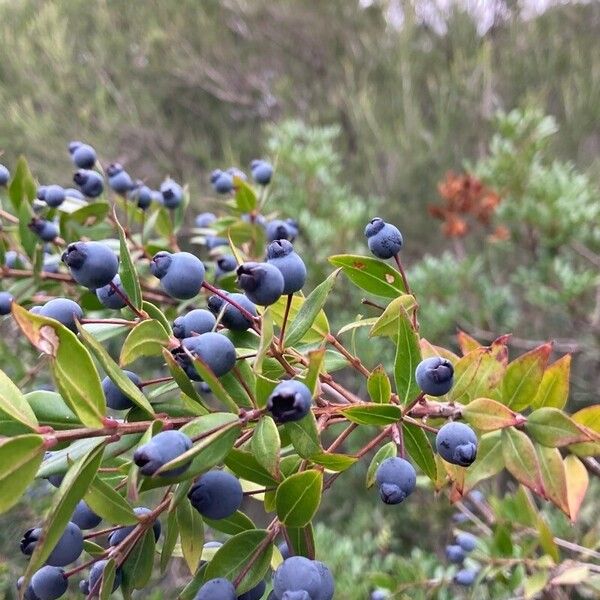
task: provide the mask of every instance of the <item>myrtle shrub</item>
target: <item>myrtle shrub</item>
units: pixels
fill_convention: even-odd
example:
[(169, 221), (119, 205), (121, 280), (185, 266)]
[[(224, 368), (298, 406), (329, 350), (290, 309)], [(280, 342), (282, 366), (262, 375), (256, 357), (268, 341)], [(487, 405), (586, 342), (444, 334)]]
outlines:
[[(461, 530), (447, 550), (448, 561), (458, 565), (437, 578), (407, 569), (372, 576), (379, 596), (451, 585), (493, 587), (511, 568), (517, 585), (527, 590), (589, 585), (596, 551), (557, 538), (536, 502), (552, 503), (574, 523), (587, 490), (589, 457), (600, 452), (600, 407), (596, 404), (569, 416), (564, 410), (569, 390), (570, 355), (553, 361), (550, 342), (509, 361), (506, 335), (484, 347), (464, 332), (458, 335), (459, 354), (423, 338), (419, 332), (419, 307), (400, 259), (403, 237), (395, 226), (375, 217), (365, 224), (364, 253), (329, 256), (329, 274), (311, 290), (305, 289), (306, 265), (292, 244), (303, 231), (291, 214), (267, 220), (262, 213), (271, 192), (273, 169), (264, 159), (251, 162), (252, 184), (240, 169), (215, 170), (211, 178), (220, 215), (200, 213), (190, 228), (185, 216), (191, 202), (187, 189), (168, 177), (154, 191), (115, 162), (103, 170), (92, 148), (75, 141), (69, 146), (78, 190), (37, 184), (23, 158), (6, 177), (2, 195), (0, 261), (2, 268), (3, 359), (0, 382), (0, 511), (10, 511), (36, 479), (45, 479), (57, 488), (47, 511), (24, 532), (20, 550), (30, 558), (17, 585), (21, 598), (59, 598), (76, 579), (85, 596), (107, 598), (116, 588), (127, 598), (148, 586), (155, 571), (166, 572), (172, 559), (184, 561), (190, 581), (177, 592), (182, 600), (253, 598), (331, 600), (335, 585), (328, 566), (318, 561), (313, 524), (323, 497), (343, 472), (366, 460), (366, 486), (371, 504), (408, 504), (417, 484), (443, 495), (479, 528), (479, 539)], [(347, 323), (334, 334), (324, 307), (342, 277), (361, 290), (373, 315)], [(521, 485), (512, 499), (490, 503), (474, 488), (503, 471)], [(360, 328), (392, 359), (389, 364), (366, 364), (351, 339)], [(531, 537), (527, 556), (512, 553), (512, 534)], [(562, 562), (557, 547), (571, 548), (576, 557)], [(212, 541), (215, 532), (228, 536), (223, 544)], [(363, 597), (347, 590), (335, 597)], [(351, 441), (367, 439), (350, 452)], [(341, 383), (341, 371), (354, 373)]]

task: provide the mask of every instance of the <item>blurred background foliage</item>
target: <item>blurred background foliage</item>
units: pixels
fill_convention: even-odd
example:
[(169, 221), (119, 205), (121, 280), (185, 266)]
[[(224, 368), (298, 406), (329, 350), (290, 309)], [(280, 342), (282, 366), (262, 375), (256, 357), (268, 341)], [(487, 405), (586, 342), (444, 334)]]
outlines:
[[(265, 209), (266, 215), (298, 218), (302, 228), (299, 245), (311, 273), (311, 287), (330, 270), (325, 260), (331, 253), (366, 253), (362, 228), (375, 213), (397, 224), (405, 236), (404, 260), (421, 306), (422, 331), (433, 343), (450, 343), (458, 326), (485, 342), (506, 331), (513, 331), (512, 349), (519, 354), (544, 339), (556, 339), (556, 356), (574, 352), (570, 409), (574, 411), (588, 404), (600, 385), (600, 9), (599, 2), (379, 0), (278, 1), (266, 0), (101, 0), (92, 3), (82, 0), (0, 0), (0, 150), (7, 166), (25, 153), (39, 182), (70, 185), (66, 142), (80, 138), (96, 146), (105, 164), (116, 159), (154, 188), (167, 173), (190, 184), (195, 210), (216, 209), (219, 201), (206, 194), (211, 169), (235, 164), (243, 168), (256, 156), (267, 156), (277, 164), (273, 190)], [(374, 513), (371, 499), (360, 502), (363, 472), (345, 473), (346, 489), (331, 496), (324, 507), (318, 538), (342, 582), (342, 598), (363, 598), (375, 586), (367, 574), (376, 571), (395, 575), (397, 582), (416, 571), (425, 579), (440, 576), (440, 552), (450, 535), (449, 505), (427, 493), (396, 517)], [(23, 521), (0, 521), (0, 579), (19, 570), (9, 560), (30, 506), (23, 506)], [(340, 280), (337, 295), (330, 302), (343, 320), (356, 313), (368, 318), (378, 313)], [(589, 547), (600, 547), (600, 529), (587, 510), (577, 531), (550, 514), (559, 534), (574, 540), (585, 531)], [(356, 329), (354, 343), (370, 368), (383, 360), (381, 348)], [(510, 597), (511, 584), (501, 580), (489, 597)], [(457, 595), (433, 589), (427, 597), (449, 598)], [(487, 491), (514, 491), (504, 480)], [(588, 503), (592, 507), (600, 496), (596, 485)], [(12, 598), (12, 582), (0, 592)]]

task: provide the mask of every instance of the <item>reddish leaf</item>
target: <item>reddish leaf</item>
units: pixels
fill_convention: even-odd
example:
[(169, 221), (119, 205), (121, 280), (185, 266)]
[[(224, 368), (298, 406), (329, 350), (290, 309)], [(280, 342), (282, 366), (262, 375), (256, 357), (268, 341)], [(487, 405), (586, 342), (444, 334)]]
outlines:
[(568, 516), (570, 515), (567, 493), (567, 485), (564, 466), (560, 452), (555, 448), (550, 448), (537, 444), (535, 445), (539, 461), (544, 487), (547, 497)]
[(502, 449), (505, 465), (508, 471), (521, 483), (539, 495), (544, 496), (544, 491), (540, 469), (534, 446), (526, 434), (512, 427), (502, 430)]
[(589, 478), (587, 470), (582, 462), (575, 455), (569, 455), (564, 460), (564, 465), (566, 477), (567, 494), (570, 518), (573, 523), (576, 520), (588, 487), (589, 482)]
[(478, 349), (481, 345), (478, 341), (465, 332), (459, 329), (457, 333), (457, 341), (460, 349), (463, 356), (474, 350)]
[(569, 382), (570, 374), (571, 356), (567, 354), (546, 368), (540, 386), (532, 404), (533, 408), (552, 407), (562, 409), (566, 404), (569, 392)]
[(497, 352), (497, 348), (487, 347), (474, 350), (458, 360), (455, 366), (454, 385), (449, 394), (449, 399), (465, 404), (476, 398), (492, 396), (503, 378), (505, 371), (505, 367), (502, 361), (502, 354)]
[(478, 398), (470, 403), (463, 409), (462, 414), (463, 418), (472, 426), (481, 431), (492, 431), (521, 424), (526, 420), (523, 416), (516, 413), (504, 405), (494, 400), (487, 398)]
[(497, 474), (504, 468), (504, 462), (502, 452), (502, 445), (500, 431), (495, 431), (481, 436), (476, 460), (467, 470), (465, 479), (464, 492), (471, 490), (481, 481)]

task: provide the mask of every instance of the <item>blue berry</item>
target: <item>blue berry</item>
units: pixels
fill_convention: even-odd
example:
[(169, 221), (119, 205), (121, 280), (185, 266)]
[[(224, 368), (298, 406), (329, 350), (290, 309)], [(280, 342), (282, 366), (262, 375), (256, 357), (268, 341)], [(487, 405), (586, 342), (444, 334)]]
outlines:
[(477, 453), (477, 438), (473, 430), (467, 425), (457, 422), (449, 422), (442, 426), (439, 430), (436, 436), (436, 447), (437, 451), (443, 459), (450, 463), (465, 467), (469, 466), (475, 461)]
[(167, 178), (160, 186), (160, 191), (162, 195), (164, 206), (170, 209), (175, 209), (180, 205), (183, 199), (183, 190), (181, 186), (171, 178)]
[[(104, 571), (108, 562), (107, 560), (99, 560), (93, 564), (90, 570), (89, 579), (87, 587), (87, 594), (92, 593), (94, 597), (99, 597), (100, 591), (102, 584), (98, 582), (103, 577)], [(116, 569), (112, 589), (112, 593), (120, 586), (122, 579), (122, 574), (121, 569)]]
[(319, 573), (321, 579), (321, 583), (319, 593), (315, 596), (315, 600), (332, 600), (335, 592), (335, 585), (333, 577), (330, 570), (323, 562), (317, 561), (313, 561)]
[(48, 187), (47, 185), (41, 185), (37, 187), (36, 195), (37, 199), (43, 201), (45, 200), (45, 197), (46, 191)]
[(64, 188), (58, 185), (50, 185), (46, 187), (44, 198), (47, 205), (54, 208), (60, 206), (64, 201), (66, 196)]
[(117, 193), (124, 196), (128, 192), (133, 189), (134, 185), (132, 178), (127, 172), (121, 168), (120, 170), (114, 171), (112, 175), (110, 173), (110, 166), (107, 170), (109, 186)]
[[(85, 200), (85, 196), (78, 189), (72, 188), (65, 188), (65, 194), (67, 198), (69, 197), (78, 199), (79, 200)], [(38, 193), (39, 195), (39, 190)]]
[(272, 415), (276, 422), (281, 423), (300, 420), (309, 413), (312, 402), (312, 395), (308, 387), (298, 380), (288, 380), (280, 383), (276, 386), (267, 401), (266, 408)]
[(41, 600), (55, 600), (61, 597), (67, 591), (68, 585), (68, 580), (63, 569), (53, 566), (46, 565), (34, 573), (27, 591), (32, 599)]
[(25, 267), (28, 263), (27, 259), (24, 255), (18, 254), (15, 250), (10, 250), (5, 253), (5, 266), (10, 269), (21, 268)]
[(87, 144), (79, 144), (71, 154), (72, 161), (78, 168), (87, 169), (92, 169), (96, 162), (96, 153), (93, 147)]
[(223, 578), (216, 578), (208, 581), (200, 588), (195, 597), (194, 600), (236, 600), (236, 593), (235, 588), (231, 582)]
[[(252, 323), (239, 309), (228, 303), (221, 318), (221, 324), (228, 329), (236, 331), (244, 331), (251, 327)], [(237, 293), (224, 293), (240, 306), (253, 315), (257, 317), (257, 311), (256, 307), (245, 295)], [(209, 297), (207, 304), (210, 311), (215, 315), (219, 315), (226, 301), (216, 294)]]
[(105, 286), (96, 289), (96, 295), (98, 299), (104, 307), (116, 310), (124, 308), (127, 304), (122, 297), (128, 297), (122, 283), (119, 273), (113, 278), (112, 282), (116, 287), (120, 294), (110, 285), (110, 283)]
[(224, 173), (221, 169), (216, 169), (211, 172), (210, 177), (209, 179), (211, 184), (214, 184), (219, 177)]
[[(182, 340), (182, 346), (194, 356), (198, 358), (219, 377), (229, 372), (235, 366), (236, 360), (236, 353), (234, 345), (229, 339), (220, 333), (212, 332), (208, 332), (197, 336), (189, 337)], [(190, 379), (199, 380), (200, 378), (187, 354), (183, 353), (178, 355), (182, 365)]]
[(173, 326), (173, 334), (180, 339), (190, 337), (194, 334), (202, 334), (212, 331), (216, 323), (216, 319), (212, 313), (204, 309), (195, 309), (175, 319)]
[(0, 316), (6, 315), (10, 314), (11, 310), (12, 303), (14, 299), (10, 293), (2, 291), (0, 294)]
[(230, 193), (233, 189), (233, 177), (227, 173), (223, 172), (213, 181), (213, 187), (216, 192), (220, 194), (226, 194)]
[(453, 383), (454, 368), (451, 362), (446, 359), (436, 356), (425, 359), (418, 364), (415, 374), (417, 384), (424, 393), (433, 396), (442, 396), (449, 392), (452, 387)]
[(414, 468), (407, 460), (397, 457), (392, 457), (382, 461), (376, 472), (376, 481), (379, 488), (380, 496), (384, 503), (389, 504), (397, 504), (403, 501), (414, 491), (416, 484), (416, 473)]
[(83, 142), (79, 140), (73, 140), (69, 142), (68, 147), (68, 151), (71, 156), (74, 153), (77, 148), (83, 144)]
[(298, 291), (302, 288), (306, 280), (306, 267), (302, 259), (294, 250), (293, 245), (287, 240), (283, 239), (271, 242), (267, 248), (267, 262), (277, 268), (282, 274), (284, 281), (284, 285), (283, 294), (288, 295)]
[[(125, 526), (111, 533), (108, 539), (109, 546), (117, 546), (128, 537), (135, 527), (133, 524), (128, 526)], [(160, 537), (162, 528), (159, 519), (153, 522), (153, 531), (156, 542)], [(145, 516), (151, 513), (152, 511), (145, 507), (134, 508), (134, 513), (139, 517)]]
[(222, 519), (231, 516), (240, 508), (243, 498), (243, 491), (239, 480), (228, 472), (216, 470), (212, 470), (202, 475), (195, 481), (188, 494), (189, 499), (192, 505), (201, 515), (214, 520)]
[(85, 501), (79, 501), (71, 518), (71, 522), (75, 523), (81, 530), (86, 530), (93, 529), (99, 525), (102, 520), (102, 518), (92, 511)]
[(119, 265), (119, 259), (109, 246), (99, 242), (76, 242), (68, 245), (67, 249), (62, 255), (62, 260), (69, 268), (72, 276), (78, 283), (93, 290), (109, 284), (117, 273)]
[(81, 169), (74, 174), (73, 179), (74, 183), (79, 187), (81, 191), (86, 197), (95, 198), (101, 195), (104, 189), (104, 182), (102, 176), (97, 172), (93, 170)]
[(284, 287), (284, 280), (280, 271), (274, 266), (268, 263), (246, 262), (238, 267), (237, 272), (238, 277), (237, 282), (239, 286), (253, 303), (264, 306), (270, 305), (274, 303), (281, 297)]
[(30, 229), (35, 232), (42, 241), (49, 242), (53, 241), (59, 234), (59, 228), (56, 223), (49, 221), (35, 218), (30, 222), (29, 227)]
[[(170, 430), (161, 432), (151, 438), (149, 442), (139, 447), (134, 454), (134, 462), (140, 468), (140, 472), (146, 476), (151, 476), (164, 465), (188, 451), (192, 446), (192, 441), (188, 436), (181, 432), (176, 430)], [(179, 476), (188, 469), (190, 462), (160, 474), (162, 476)]]
[(191, 299), (199, 293), (204, 280), (205, 270), (203, 263), (195, 256), (187, 252), (170, 253), (165, 251), (161, 251), (154, 256), (151, 263), (150, 268), (153, 275), (160, 279), (162, 288), (172, 297), (180, 299)]
[(235, 271), (238, 265), (237, 260), (232, 254), (226, 254), (219, 257), (216, 261), (216, 267), (217, 265), (216, 273), (217, 277), (230, 272)]
[(237, 595), (237, 600), (260, 600), (263, 596), (266, 589), (266, 582), (263, 580), (253, 588), (246, 592), (238, 596)]
[[(70, 521), (66, 527), (62, 535), (54, 547), (47, 559), (45, 564), (58, 567), (64, 566), (76, 561), (83, 551), (83, 535), (79, 527)], [(28, 556), (32, 554), (36, 546), (42, 535), (42, 528), (35, 528), (29, 530), (25, 533), (20, 545), (22, 553)]]
[[(304, 598), (311, 600), (320, 598), (321, 582), (321, 575), (315, 562), (307, 558), (300, 556), (294, 556), (287, 559), (279, 565), (273, 577), (273, 590), (277, 598)], [(299, 595), (289, 595), (290, 592), (304, 592), (305, 596)], [(284, 596), (287, 592), (288, 596)]]
[(10, 179), (10, 173), (8, 169), (5, 165), (1, 164), (0, 165), (0, 186), (6, 186), (8, 183)]
[(83, 318), (83, 312), (80, 306), (75, 302), (66, 298), (56, 298), (49, 301), (40, 308), (39, 313), (42, 316), (54, 319), (58, 321), (75, 333), (77, 332), (76, 320)]
[(474, 550), (477, 544), (477, 538), (472, 534), (465, 532), (460, 532), (456, 537), (456, 544), (462, 548), (466, 552), (470, 552)]
[(151, 204), (152, 200), (152, 190), (148, 186), (144, 185), (139, 185), (132, 193), (132, 197), (137, 203), (138, 208), (145, 210), (149, 208)]
[(196, 216), (195, 221), (195, 226), (199, 228), (207, 228), (218, 218), (213, 213), (209, 212), (205, 212)]
[(263, 160), (257, 160), (251, 162), (251, 171), (253, 179), (260, 185), (267, 185), (270, 183), (273, 173), (273, 169), (272, 165), (268, 162)]
[(377, 258), (386, 259), (390, 258), (398, 254), (403, 244), (403, 239), (399, 230), (393, 225), (387, 223), (377, 216), (369, 222), (365, 229), (365, 235), (368, 241), (368, 246), (371, 251)]
[(470, 587), (474, 582), (477, 576), (477, 571), (468, 568), (466, 569), (462, 569), (455, 574), (454, 578), (454, 582), (459, 585), (466, 587)]
[(243, 180), (243, 181), (247, 181), (247, 176), (243, 171), (236, 167), (229, 167), (226, 172), (228, 174), (233, 178), (237, 178)]
[(371, 594), (369, 600), (386, 600), (388, 599), (388, 595), (385, 591), (381, 590), (374, 590)]
[(279, 219), (275, 219), (267, 223), (266, 230), (267, 240), (270, 242), (283, 239), (293, 242), (298, 234), (297, 226), (296, 229), (288, 222)]
[(229, 241), (225, 238), (217, 236), (211, 236), (206, 237), (205, 243), (208, 249), (211, 250), (218, 247), (223, 246), (229, 246)]
[(461, 546), (457, 545), (447, 545), (445, 551), (446, 556), (447, 560), (451, 563), (458, 564), (462, 564), (465, 558), (465, 553)]
[(288, 558), (294, 554), (291, 552), (287, 542), (283, 542), (278, 545), (278, 548), (284, 560)]
[[(115, 410), (126, 410), (134, 406), (133, 402), (115, 385), (111, 379), (107, 376), (102, 381), (102, 387), (107, 406)], [(125, 369), (123, 372), (135, 385), (139, 387), (141, 381), (138, 375)]]

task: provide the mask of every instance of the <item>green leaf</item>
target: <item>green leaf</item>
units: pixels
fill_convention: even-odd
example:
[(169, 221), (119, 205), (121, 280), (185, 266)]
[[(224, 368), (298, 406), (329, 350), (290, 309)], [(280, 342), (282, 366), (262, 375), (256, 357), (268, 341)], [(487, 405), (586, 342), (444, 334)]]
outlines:
[(336, 255), (329, 258), (329, 262), (335, 266), (341, 267), (344, 273), (356, 286), (365, 291), (382, 297), (391, 298), (395, 298), (400, 295), (406, 293), (402, 279), (399, 272), (383, 261), (368, 256), (350, 255)]
[(37, 349), (50, 356), (53, 373), (59, 392), (69, 407), (79, 418), (83, 424), (89, 427), (101, 427), (106, 409), (98, 372), (89, 353), (73, 333), (55, 320), (33, 314), (22, 307), (13, 303), (12, 312), (15, 320), (24, 334)]
[(465, 494), (468, 490), (472, 489), (481, 481), (496, 475), (504, 468), (504, 461), (502, 451), (502, 443), (500, 431), (496, 431), (482, 435), (479, 439), (476, 461), (466, 470), (464, 489)]
[(35, 414), (40, 423), (44, 425), (50, 426), (57, 430), (81, 427), (81, 423), (77, 417), (68, 407), (62, 398), (59, 393), (43, 390), (36, 390), (25, 395), (25, 399)]
[(82, 225), (90, 226), (104, 221), (110, 211), (110, 207), (109, 203), (96, 201), (92, 203), (83, 205), (72, 212), (61, 212), (61, 223), (72, 221)]
[(394, 338), (397, 336), (398, 328), (397, 320), (401, 317), (401, 309), (408, 313), (414, 309), (417, 305), (414, 296), (408, 294), (404, 294), (390, 302), (381, 315), (373, 325), (369, 333), (369, 337), (386, 336)]
[[(584, 427), (586, 431), (591, 430), (591, 432), (600, 433), (600, 405), (593, 405), (584, 408), (571, 415), (572, 420), (579, 425)], [(570, 446), (569, 450), (579, 456), (596, 456), (600, 454), (600, 442), (576, 444)]]
[(166, 524), (163, 544), (161, 552), (160, 564), (161, 574), (165, 572), (171, 557), (172, 556), (179, 537), (179, 529), (177, 521), (177, 515), (176, 511), (172, 507), (168, 513)]
[(194, 574), (198, 567), (201, 559), (204, 541), (204, 525), (200, 513), (192, 507), (189, 499), (185, 498), (177, 507), (176, 511), (178, 527), (180, 532), (181, 546), (183, 555), (191, 574)]
[(311, 411), (304, 417), (298, 421), (289, 422), (284, 424), (284, 430), (289, 436), (293, 446), (299, 455), (303, 458), (307, 458), (322, 451), (316, 420), (313, 412)]
[(256, 209), (257, 203), (257, 197), (252, 187), (245, 181), (239, 178), (235, 178), (235, 202), (238, 210), (243, 213), (250, 213)]
[(184, 394), (204, 407), (207, 408), (205, 403), (189, 378), (177, 362), (171, 353), (165, 348), (163, 351), (163, 357), (165, 360), (170, 372), (179, 388)]
[(253, 454), (247, 451), (233, 448), (229, 453), (225, 459), (225, 465), (235, 473), (240, 478), (268, 487), (277, 485), (277, 481), (258, 461)]
[(310, 523), (317, 511), (321, 500), (323, 477), (321, 472), (313, 470), (308, 470), (290, 476), (279, 485), (276, 495), (276, 510), (278, 518), (284, 525), (292, 527), (303, 527)]
[(539, 461), (545, 495), (550, 500), (568, 516), (570, 516), (565, 469), (560, 451), (555, 448), (549, 448), (535, 443), (535, 447)]
[(23, 156), (19, 156), (14, 169), (11, 181), (8, 187), (8, 193), (15, 210), (19, 210), (20, 206), (23, 201), (30, 203), (35, 199), (37, 187), (26, 160)]
[(398, 422), (402, 415), (402, 411), (399, 406), (391, 404), (366, 404), (355, 405), (348, 408), (341, 409), (342, 414), (349, 420), (360, 425), (387, 425)]
[(262, 369), (263, 361), (269, 349), (274, 338), (274, 330), (272, 312), (270, 307), (265, 309), (262, 315), (261, 331), (260, 336), (260, 342), (257, 351), (256, 357), (254, 358), (253, 367), (254, 371), (258, 374), (262, 374)]
[(503, 456), (505, 465), (508, 471), (521, 483), (539, 495), (544, 495), (543, 486), (539, 464), (533, 443), (529, 439), (526, 434), (512, 427), (503, 429), (501, 435)]
[(17, 503), (29, 485), (33, 480), (44, 456), (44, 441), (41, 436), (28, 434), (11, 438), (0, 438), (0, 514), (4, 513)]
[(358, 460), (356, 457), (343, 454), (339, 454), (326, 452), (321, 452), (310, 457), (311, 461), (322, 466), (331, 471), (338, 472), (344, 471), (351, 467)]
[(255, 393), (257, 405), (258, 408), (265, 408), (267, 403), (268, 398), (272, 392), (279, 382), (268, 378), (260, 374), (257, 374), (256, 381), (256, 388)]
[[(143, 393), (129, 378), (98, 341), (78, 323), (78, 328), (82, 339), (88, 348), (92, 351), (96, 358), (103, 368), (106, 373), (113, 382), (132, 402), (149, 416), (151, 417), (155, 414), (152, 406), (146, 398)], [(104, 403), (104, 397), (102, 393), (102, 400)]]
[(23, 395), (17, 387), (4, 372), (0, 370), (0, 410), (10, 416), (11, 418), (32, 430), (36, 429), (38, 425), (38, 421), (34, 412)]
[(231, 411), (237, 413), (238, 411), (238, 406), (213, 371), (198, 357), (189, 353), (188, 355), (201, 378), (210, 388), (214, 395)]
[[(225, 542), (217, 551), (207, 567), (204, 576), (204, 581), (222, 577), (233, 582), (245, 569), (251, 558), (255, 558), (254, 562), (242, 579), (236, 590), (236, 594), (242, 594), (256, 586), (265, 576), (269, 568), (273, 547), (271, 543), (267, 543), (270, 534), (265, 530), (258, 529), (244, 532), (234, 536)], [(264, 546), (264, 550), (256, 556), (257, 550)]]
[(252, 520), (246, 515), (240, 511), (238, 511), (230, 516), (222, 519), (214, 520), (204, 517), (203, 518), (205, 523), (214, 530), (222, 532), (228, 535), (235, 535), (244, 531), (255, 529), (256, 527)]
[(131, 330), (122, 346), (120, 357), (120, 365), (125, 366), (144, 356), (161, 356), (163, 347), (168, 347), (170, 341), (170, 336), (159, 321), (152, 319), (148, 319), (142, 321)]
[(120, 244), (120, 272), (121, 282), (131, 303), (136, 309), (141, 310), (143, 301), (140, 283), (128, 246), (124, 230), (118, 220), (113, 207), (113, 217), (118, 231)]
[(53, 495), (52, 503), (42, 528), (41, 538), (43, 542), (37, 544), (26, 569), (24, 586), (26, 587), (31, 577), (44, 563), (63, 534), (66, 526), (69, 521), (78, 502), (82, 498), (96, 474), (101, 463), (104, 447), (100, 440), (94, 440), (97, 444), (88, 453), (76, 461), (66, 474), (58, 491)]
[(94, 512), (110, 523), (122, 525), (128, 525), (137, 524), (138, 520), (127, 500), (102, 479), (97, 476), (92, 482), (85, 494), (84, 499)]
[(157, 307), (153, 304), (147, 301), (143, 301), (142, 308), (151, 318), (159, 322), (163, 327), (169, 336), (173, 335), (172, 334), (172, 329), (170, 324), (168, 320), (162, 311)]
[(462, 415), (465, 421), (480, 431), (492, 431), (511, 426), (519, 425), (525, 422), (525, 418), (513, 411), (503, 404), (488, 398), (478, 398), (465, 406), (462, 410)]
[(394, 366), (394, 374), (396, 386), (396, 391), (399, 397), (400, 401), (406, 404), (414, 399), (421, 392), (416, 382), (415, 370), (421, 360), (421, 351), (418, 336), (413, 327), (411, 319), (406, 311), (403, 307), (399, 307), (398, 320), (398, 326), (396, 342), (396, 352)]
[(152, 529), (144, 533), (142, 537), (134, 546), (129, 556), (122, 567), (123, 581), (123, 587), (126, 589), (143, 589), (148, 583), (152, 575), (154, 562), (155, 548), (155, 538)]
[(432, 446), (427, 436), (423, 430), (414, 424), (403, 422), (403, 433), (406, 450), (409, 455), (413, 460), (434, 483), (437, 479), (437, 467)]
[[(322, 343), (324, 338), (330, 331), (328, 319), (324, 311), (321, 310), (317, 315), (308, 331), (304, 335), (301, 341), (307, 344)], [(287, 303), (287, 296), (282, 296), (277, 302), (269, 307), (271, 313), (275, 324), (281, 328)], [(293, 295), (288, 317), (288, 322), (293, 323), (307, 300), (299, 295)], [(263, 374), (270, 376), (266, 371), (263, 365)]]
[(309, 362), (307, 371), (304, 380), (305, 385), (310, 389), (312, 397), (315, 398), (318, 393), (319, 388), (318, 384), (319, 376), (323, 369), (326, 352), (326, 348), (321, 348), (321, 349), (310, 351), (308, 353)]
[(566, 405), (569, 393), (569, 387), (571, 356), (567, 354), (545, 369), (542, 380), (532, 404), (533, 408), (551, 407), (561, 409)]
[(279, 472), (279, 461), (281, 446), (278, 429), (273, 419), (270, 416), (266, 415), (260, 419), (255, 428), (252, 439), (251, 444), (252, 451), (258, 463), (262, 465), (266, 470), (276, 478), (278, 478)]
[(312, 524), (308, 524), (307, 526), (301, 528), (289, 527), (285, 527), (285, 536), (291, 545), (295, 556), (304, 556), (313, 560), (315, 559), (315, 547), (314, 534)]
[(311, 328), (322, 309), (332, 289), (339, 271), (339, 268), (327, 277), (327, 279), (317, 286), (306, 299), (292, 321), (285, 336), (285, 341), (286, 345), (293, 346), (299, 342)]
[(533, 411), (529, 416), (526, 427), (528, 432), (536, 441), (545, 446), (550, 447), (562, 447), (570, 444), (594, 441), (592, 437), (582, 428), (575, 423), (570, 417), (560, 410), (556, 408), (541, 408)]
[(395, 457), (397, 454), (397, 448), (395, 442), (388, 442), (378, 450), (372, 459), (367, 470), (366, 479), (366, 487), (369, 488), (373, 486), (375, 482), (376, 471), (381, 463), (388, 458)]
[(552, 345), (548, 343), (526, 353), (510, 363), (507, 368), (502, 383), (502, 402), (516, 411), (521, 411), (531, 405), (536, 397), (552, 349)]
[(100, 600), (108, 600), (112, 592), (116, 571), (114, 559), (110, 558), (107, 562), (103, 571), (99, 593)]
[(389, 378), (386, 373), (383, 365), (378, 365), (371, 373), (367, 381), (367, 388), (369, 396), (372, 402), (377, 403), (389, 403), (391, 399), (391, 384)]

